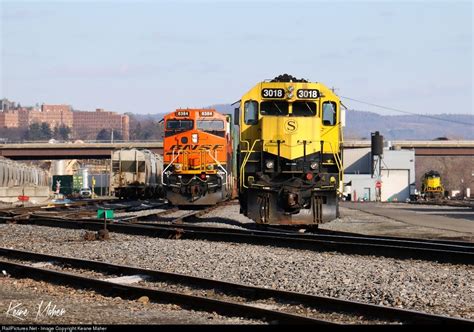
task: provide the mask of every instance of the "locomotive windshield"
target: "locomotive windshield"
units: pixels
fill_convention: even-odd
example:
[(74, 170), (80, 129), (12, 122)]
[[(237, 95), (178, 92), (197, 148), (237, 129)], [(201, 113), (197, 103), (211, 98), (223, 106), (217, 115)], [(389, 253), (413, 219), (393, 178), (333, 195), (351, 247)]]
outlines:
[(220, 120), (198, 120), (197, 123), (197, 129), (215, 135), (219, 136), (224, 137), (225, 135), (224, 121)]
[(332, 126), (336, 124), (336, 103), (331, 101), (329, 102), (324, 102), (322, 107), (323, 119), (323, 125), (327, 126), (330, 125)]
[(263, 115), (269, 115), (284, 116), (288, 115), (289, 104), (285, 101), (265, 101), (260, 103), (260, 113)]
[(193, 121), (191, 120), (183, 120), (171, 119), (166, 122), (165, 133), (165, 137), (171, 136), (175, 134), (193, 129)]
[(315, 116), (316, 114), (316, 103), (312, 102), (300, 101), (294, 101), (293, 104), (292, 114), (295, 116)]

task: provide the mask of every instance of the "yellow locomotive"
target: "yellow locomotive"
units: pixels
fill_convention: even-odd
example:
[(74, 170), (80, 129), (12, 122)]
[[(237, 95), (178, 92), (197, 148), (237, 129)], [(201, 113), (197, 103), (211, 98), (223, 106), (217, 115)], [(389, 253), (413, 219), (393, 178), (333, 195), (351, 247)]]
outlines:
[(422, 182), (421, 195), (426, 198), (442, 198), (444, 195), (444, 188), (441, 182), (441, 178), (439, 173), (435, 171), (431, 170), (431, 171), (427, 172), (423, 175)]
[(340, 101), (337, 95), (323, 84), (300, 79), (284, 74), (272, 80), (259, 83), (247, 92), (240, 100), (240, 106), (236, 111), (235, 118), (238, 122), (240, 135), (238, 150), (238, 170), (240, 212), (259, 224), (287, 224), (294, 225), (303, 224), (316, 225), (338, 218), (338, 198), (343, 181), (342, 148), (342, 134)]

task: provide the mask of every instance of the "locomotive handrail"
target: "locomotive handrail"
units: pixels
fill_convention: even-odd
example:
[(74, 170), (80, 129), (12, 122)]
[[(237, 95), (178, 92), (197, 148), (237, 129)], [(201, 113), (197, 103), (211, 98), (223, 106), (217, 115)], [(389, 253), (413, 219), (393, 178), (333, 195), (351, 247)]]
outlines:
[(246, 140), (241, 140), (240, 143), (246, 143), (247, 145), (247, 150), (242, 150), (241, 148), (241, 152), (248, 151), (250, 147), (250, 143)]
[(326, 142), (330, 144), (329, 145), (331, 150), (331, 152), (336, 162), (336, 164), (338, 168), (338, 175), (339, 183), (341, 183), (342, 179), (343, 171), (342, 166), (342, 161), (338, 154), (334, 152), (334, 150), (331, 142)]
[[(284, 143), (287, 141), (283, 140), (279, 143), (282, 145), (284, 145), (288, 147), (296, 147), (304, 144), (303, 141), (298, 141), (293, 145)], [(279, 144), (276, 142), (272, 142), (271, 140), (268, 142), (273, 143), (271, 144), (265, 143), (265, 146), (274, 146)], [(313, 141), (307, 141), (306, 144), (311, 143), (313, 143)], [(277, 143), (277, 144), (273, 144), (275, 143)]]
[(174, 162), (179, 156), (180, 153), (178, 152), (181, 150), (177, 150), (177, 154), (175, 158), (174, 156), (175, 150), (174, 148), (172, 151), (172, 161), (167, 165), (165, 169), (163, 169), (162, 174), (161, 181), (163, 186), (167, 185), (164, 182), (164, 175), (166, 171)]
[(207, 151), (211, 158), (215, 161), (218, 166), (219, 167), (224, 171), (225, 175), (225, 183), (222, 184), (226, 186), (227, 186), (227, 178), (228, 174), (227, 172), (220, 162), (215, 158), (211, 154), (210, 150), (207, 150)]
[[(245, 168), (247, 162), (250, 157), (250, 156), (254, 149), (254, 147), (256, 143), (261, 141), (261, 139), (255, 139), (250, 150), (245, 150), (248, 151), (241, 166), (240, 171), (241, 177), (240, 182), (241, 180), (241, 185), (245, 188), (249, 188), (245, 184), (244, 178)], [(242, 150), (241, 151), (242, 153)]]

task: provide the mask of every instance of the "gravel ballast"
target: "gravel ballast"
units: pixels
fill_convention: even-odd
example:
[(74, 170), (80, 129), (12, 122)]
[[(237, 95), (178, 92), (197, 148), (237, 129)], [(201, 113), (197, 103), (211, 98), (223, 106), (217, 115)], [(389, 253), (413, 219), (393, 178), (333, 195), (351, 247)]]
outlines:
[(470, 319), (474, 319), (474, 270), (473, 266), (444, 264), (417, 260), (401, 260), (381, 257), (352, 255), (328, 252), (321, 252), (251, 245), (190, 240), (169, 240), (111, 233), (111, 239), (107, 241), (86, 241), (82, 239), (82, 231), (26, 225), (0, 225), (0, 236), (1, 246), (33, 251), (49, 254), (83, 258), (206, 277), (312, 294), (330, 296), (369, 303), (378, 304)]
[[(200, 311), (186, 310), (177, 305), (171, 304), (152, 303), (141, 298), (134, 300), (125, 300), (118, 297), (106, 297), (89, 290), (79, 290), (72, 288), (29, 279), (14, 279), (0, 276), (0, 324), (148, 324), (262, 324), (262, 322), (235, 317), (226, 317), (213, 313)], [(11, 308), (15, 308), (16, 312)]]
[(401, 321), (376, 318), (368, 316), (360, 316), (360, 313), (349, 313), (325, 310), (325, 308), (314, 308), (298, 303), (290, 303), (287, 301), (278, 301), (273, 298), (260, 299), (256, 300), (251, 296), (247, 297), (239, 295), (231, 294), (214, 289), (210, 289), (174, 282), (172, 277), (167, 281), (155, 281), (145, 275), (133, 276), (126, 280), (122, 279), (125, 277), (115, 274), (110, 274), (87, 269), (72, 267), (53, 262), (41, 262), (33, 263), (32, 261), (15, 259), (6, 259), (6, 261), (25, 265), (43, 268), (56, 271), (70, 273), (96, 279), (116, 282), (120, 283), (119, 279), (126, 284), (133, 284), (133, 286), (137, 286), (162, 290), (189, 295), (194, 295), (200, 297), (204, 297), (245, 304), (263, 308), (277, 310), (285, 312), (343, 324), (401, 324)]

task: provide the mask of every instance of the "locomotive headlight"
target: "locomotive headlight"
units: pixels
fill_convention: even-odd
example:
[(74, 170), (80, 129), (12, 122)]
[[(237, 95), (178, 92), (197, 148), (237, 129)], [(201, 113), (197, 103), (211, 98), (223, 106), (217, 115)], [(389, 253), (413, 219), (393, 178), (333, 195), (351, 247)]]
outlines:
[(193, 134), (191, 136), (193, 144), (194, 143), (198, 143), (198, 134)]
[(174, 166), (175, 170), (180, 171), (182, 169), (182, 165), (180, 164), (175, 164)]
[(288, 88), (288, 92), (290, 92), (290, 93), (294, 91), (294, 87), (293, 86), (289, 86)]
[(270, 160), (268, 162), (267, 160), (265, 164), (266, 168), (271, 169), (274, 167), (274, 162)]
[(288, 92), (287, 98), (289, 99), (293, 98), (293, 94), (291, 91), (289, 94)]
[(211, 170), (215, 167), (211, 164), (208, 164), (207, 167), (208, 170)]
[(317, 169), (318, 165), (318, 163), (317, 162), (313, 162), (310, 164), (310, 168), (313, 170)]

